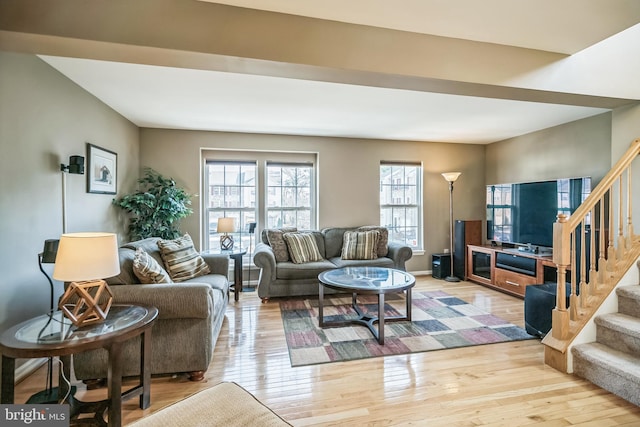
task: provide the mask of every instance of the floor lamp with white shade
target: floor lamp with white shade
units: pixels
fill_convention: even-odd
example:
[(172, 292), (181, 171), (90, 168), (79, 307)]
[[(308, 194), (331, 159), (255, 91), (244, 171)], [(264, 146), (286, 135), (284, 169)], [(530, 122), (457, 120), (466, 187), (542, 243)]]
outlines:
[(449, 181), (450, 204), (449, 202), (450, 225), (449, 230), (450, 240), (449, 244), (450, 262), (451, 272), (450, 270), (450, 275), (445, 278), (445, 281), (452, 282), (458, 282), (461, 280), (454, 275), (453, 248), (454, 231), (453, 218), (453, 184), (458, 178), (461, 174), (460, 172), (447, 172), (441, 174), (448, 183)]

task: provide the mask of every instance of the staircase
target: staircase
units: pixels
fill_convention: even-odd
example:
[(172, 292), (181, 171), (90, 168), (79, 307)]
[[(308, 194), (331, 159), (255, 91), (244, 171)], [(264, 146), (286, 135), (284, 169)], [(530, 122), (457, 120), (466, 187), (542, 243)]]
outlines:
[[(640, 259), (640, 235), (635, 233), (634, 223), (640, 222), (640, 215), (632, 209), (640, 199), (638, 174), (640, 170), (640, 139), (636, 139), (580, 206), (569, 217), (560, 213), (554, 227), (553, 261), (557, 268), (557, 296), (556, 306), (552, 313), (552, 329), (541, 342), (545, 345), (544, 359), (547, 365), (566, 373), (573, 373), (635, 404), (640, 406), (640, 285), (636, 275), (630, 270)], [(608, 296), (618, 297), (618, 313), (613, 303), (615, 299)], [(569, 295), (569, 303), (563, 295)]]
[(574, 373), (640, 407), (640, 285), (618, 287), (616, 291), (618, 298), (618, 312), (595, 317), (596, 329), (596, 342), (576, 345), (572, 348)]

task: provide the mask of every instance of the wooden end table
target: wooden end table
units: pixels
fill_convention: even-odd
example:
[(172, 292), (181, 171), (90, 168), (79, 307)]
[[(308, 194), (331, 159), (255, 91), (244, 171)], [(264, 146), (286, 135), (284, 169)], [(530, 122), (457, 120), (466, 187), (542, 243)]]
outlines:
[[(81, 413), (95, 413), (92, 422), (105, 426), (104, 413), (108, 412), (108, 426), (122, 426), (122, 401), (140, 395), (140, 408), (145, 409), (150, 406), (151, 360), (151, 329), (157, 317), (158, 311), (155, 307), (144, 307), (129, 305), (113, 305), (103, 323), (77, 328), (58, 311), (25, 321), (5, 331), (0, 337), (0, 351), (2, 355), (2, 385), (0, 404), (14, 404), (15, 358), (43, 358), (59, 356), (64, 366), (60, 371), (59, 396), (65, 396), (69, 391), (69, 387), (62, 377), (70, 378), (71, 355), (92, 349), (103, 348), (108, 349), (108, 397), (106, 401), (98, 402), (82, 402), (74, 398), (70, 393), (67, 401), (70, 405), (71, 425)], [(122, 394), (122, 376), (123, 366), (122, 347), (126, 341), (140, 334), (140, 383)]]
[(239, 292), (243, 292), (243, 256), (247, 253), (247, 249), (241, 248), (235, 248), (237, 249), (225, 250), (218, 250), (214, 249), (206, 251), (206, 253), (228, 255), (234, 262), (234, 281), (233, 285), (230, 285), (229, 289), (234, 291), (234, 300), (239, 302)]

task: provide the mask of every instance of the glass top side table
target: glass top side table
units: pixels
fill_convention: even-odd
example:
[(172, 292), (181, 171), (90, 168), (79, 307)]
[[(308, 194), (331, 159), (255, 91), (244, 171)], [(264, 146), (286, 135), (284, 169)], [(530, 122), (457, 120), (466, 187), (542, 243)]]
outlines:
[[(2, 390), (0, 396), (0, 404), (14, 404), (15, 359), (20, 358), (60, 357), (63, 367), (60, 372), (61, 378), (70, 378), (70, 355), (103, 347), (108, 350), (108, 361), (111, 374), (108, 383), (108, 400), (101, 402), (82, 402), (69, 395), (70, 412), (72, 421), (83, 413), (95, 413), (92, 421), (100, 425), (106, 425), (103, 414), (108, 413), (109, 426), (122, 426), (122, 401), (131, 397), (140, 396), (140, 408), (145, 409), (150, 406), (150, 394), (151, 330), (159, 311), (154, 307), (144, 307), (128, 305), (112, 305), (105, 322), (78, 328), (73, 325), (58, 312), (37, 317), (21, 323), (5, 331), (0, 337), (0, 353), (2, 353)], [(126, 341), (140, 334), (140, 383), (122, 394), (123, 345)], [(60, 395), (65, 396), (70, 388), (64, 380), (59, 383)]]

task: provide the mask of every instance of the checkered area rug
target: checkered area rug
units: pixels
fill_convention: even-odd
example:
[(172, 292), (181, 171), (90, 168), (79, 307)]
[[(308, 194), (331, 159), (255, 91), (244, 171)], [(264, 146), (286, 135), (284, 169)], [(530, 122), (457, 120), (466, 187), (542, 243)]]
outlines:
[[(341, 327), (319, 328), (318, 323), (318, 299), (290, 299), (279, 302), (292, 367), (383, 356), (394, 355), (496, 343), (537, 338), (527, 334), (525, 330), (442, 291), (427, 292), (416, 292), (412, 294), (412, 321), (385, 322), (385, 345), (380, 345), (367, 328), (356, 324), (347, 324)], [(325, 297), (324, 310), (325, 322), (343, 321), (357, 318), (357, 314), (351, 305), (351, 295), (331, 295)], [(406, 306), (404, 297), (397, 294), (385, 295), (385, 317), (404, 315)], [(373, 295), (358, 296), (359, 307), (368, 314), (377, 314), (377, 297)]]

